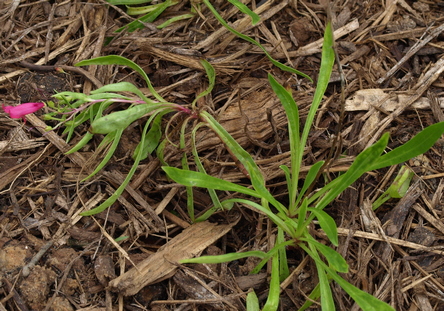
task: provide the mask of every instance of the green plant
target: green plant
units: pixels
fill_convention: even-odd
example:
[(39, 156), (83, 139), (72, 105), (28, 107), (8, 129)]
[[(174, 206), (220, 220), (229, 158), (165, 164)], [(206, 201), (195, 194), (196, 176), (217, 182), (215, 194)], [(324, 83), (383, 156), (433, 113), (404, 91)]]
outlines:
[[(149, 99), (132, 84), (125, 82), (104, 86), (88, 95), (69, 92), (60, 93), (55, 96), (59, 101), (59, 105), (50, 104), (56, 111), (47, 118), (54, 118), (56, 113), (63, 114), (60, 119), (66, 126), (65, 133), (71, 138), (76, 127), (87, 121), (91, 124), (89, 131), (70, 152), (78, 151), (96, 134), (106, 135), (98, 148), (105, 151), (105, 157), (88, 178), (97, 173), (111, 158), (125, 128), (135, 121), (147, 116), (140, 142), (133, 154), (134, 163), (124, 182), (111, 197), (95, 209), (82, 213), (83, 217), (102, 211), (115, 202), (133, 176), (140, 161), (155, 150), (162, 161), (164, 147), (170, 142), (167, 135), (161, 142), (162, 132), (160, 122), (166, 113), (174, 112), (186, 116), (180, 131), (179, 148), (184, 148), (187, 143), (185, 139), (186, 125), (190, 120), (198, 120), (191, 133), (191, 151), (198, 171), (190, 171), (187, 154), (182, 157), (182, 169), (171, 167), (164, 163), (163, 169), (171, 179), (186, 186), (188, 197), (188, 212), (192, 221), (201, 221), (208, 218), (217, 210), (231, 208), (236, 204), (250, 206), (265, 214), (277, 226), (277, 242), (268, 252), (254, 251), (184, 260), (183, 263), (219, 263), (252, 256), (258, 257), (262, 260), (251, 273), (257, 273), (271, 260), (271, 278), (268, 298), (262, 310), (276, 310), (279, 304), (280, 282), (289, 275), (286, 253), (286, 246), (299, 247), (314, 260), (318, 273), (319, 283), (309, 296), (312, 301), (320, 298), (323, 310), (335, 310), (330, 284), (334, 280), (352, 297), (363, 310), (393, 310), (390, 306), (353, 286), (342, 278), (338, 273), (348, 273), (348, 264), (334, 249), (319, 242), (310, 234), (308, 227), (316, 220), (327, 235), (333, 247), (338, 245), (337, 227), (333, 219), (323, 210), (343, 191), (366, 172), (400, 163), (427, 151), (444, 131), (444, 123), (435, 124), (425, 129), (406, 144), (383, 155), (388, 141), (388, 134), (384, 134), (378, 142), (358, 155), (348, 171), (330, 182), (315, 193), (307, 193), (325, 162), (318, 162), (311, 167), (301, 187), (299, 188), (300, 173), (303, 162), (303, 151), (315, 116), (329, 81), (334, 61), (333, 38), (330, 24), (327, 24), (325, 33), (321, 67), (317, 86), (309, 113), (301, 134), (298, 108), (290, 92), (277, 82), (273, 76), (269, 75), (270, 85), (280, 100), (287, 114), (291, 154), (291, 167), (282, 166), (288, 184), (289, 202), (287, 206), (276, 200), (268, 190), (262, 173), (253, 159), (208, 112), (198, 110), (197, 99), (210, 93), (215, 83), (215, 71), (207, 61), (201, 61), (209, 79), (209, 85), (188, 107), (166, 102), (153, 88), (147, 75), (137, 64), (119, 56), (107, 56), (80, 62), (77, 66), (117, 64), (130, 67), (144, 78), (155, 100)], [(207, 175), (199, 157), (196, 145), (196, 132), (205, 125), (218, 135), (243, 172), (251, 179), (252, 188), (246, 187)], [(214, 206), (199, 217), (195, 218), (192, 187), (202, 187), (208, 189)], [(247, 41), (260, 46), (257, 42), (231, 28), (217, 13), (208, 0), (203, 1), (223, 25), (232, 32)], [(215, 190), (231, 191), (243, 194), (250, 198), (231, 198), (221, 202)], [(103, 115), (104, 111), (114, 102), (128, 103), (127, 109)], [(247, 297), (248, 310), (259, 310), (259, 303), (255, 293), (250, 293)], [(306, 76), (297, 71), (274, 60), (267, 54), (271, 62), (281, 69)], [(137, 99), (121, 95), (116, 92), (131, 92)], [(313, 302), (308, 301), (300, 310), (308, 308)]]
[[(149, 3), (152, 1), (150, 0), (107, 0), (107, 2), (113, 5), (127, 5), (127, 15), (136, 15), (145, 14), (136, 20), (116, 30), (116, 32), (120, 32), (124, 30), (131, 32), (145, 27), (144, 23), (151, 23), (155, 21), (168, 7), (175, 5), (179, 3), (179, 1), (169, 0), (156, 4), (151, 4), (141, 7), (135, 7), (130, 5), (137, 5)], [(181, 19), (185, 19), (194, 17), (193, 13), (177, 16), (156, 27), (160, 29), (165, 27), (171, 23)]]
[(411, 180), (414, 175), (413, 171), (406, 166), (402, 166), (398, 173), (393, 182), (389, 187), (378, 199), (374, 201), (372, 205), (372, 209), (375, 210), (387, 201), (392, 198), (402, 198), (406, 194), (408, 189), (410, 185)]
[[(241, 163), (251, 180), (252, 189), (210, 176), (205, 173), (170, 167), (162, 167), (171, 179), (188, 187), (200, 187), (215, 190), (231, 191), (241, 193), (256, 199), (247, 199), (233, 198), (217, 203), (223, 206), (230, 206), (235, 203), (250, 206), (267, 215), (277, 225), (278, 239), (273, 248), (267, 252), (256, 251), (216, 256), (207, 256), (185, 260), (181, 263), (218, 263), (251, 256), (263, 259), (251, 273), (257, 273), (267, 261), (271, 260), (272, 267), (269, 296), (262, 310), (276, 310), (279, 299), (279, 281), (288, 276), (285, 248), (290, 245), (303, 249), (314, 261), (318, 272), (319, 283), (310, 296), (311, 300), (320, 298), (322, 310), (335, 310), (330, 284), (332, 280), (339, 284), (363, 310), (393, 310), (392, 307), (350, 284), (337, 273), (348, 273), (348, 266), (344, 259), (332, 248), (318, 242), (309, 232), (309, 225), (316, 219), (334, 247), (338, 245), (337, 227), (334, 221), (323, 209), (328, 205), (342, 192), (361, 176), (369, 171), (401, 163), (427, 151), (444, 132), (444, 122), (435, 124), (425, 129), (404, 145), (384, 154), (389, 138), (388, 133), (384, 134), (379, 141), (359, 154), (346, 172), (330, 182), (315, 193), (306, 193), (322, 166), (322, 161), (313, 165), (306, 176), (302, 187), (298, 188), (301, 166), (303, 162), (303, 152), (313, 120), (329, 80), (334, 60), (333, 41), (330, 24), (326, 26), (320, 73), (316, 90), (308, 116), (301, 135), (298, 108), (289, 91), (282, 86), (269, 74), (269, 81), (274, 91), (281, 101), (287, 114), (291, 154), (291, 167), (282, 166), (287, 181), (289, 196), (289, 205), (285, 206), (274, 198), (265, 186), (265, 182), (260, 170), (252, 158), (220, 125), (209, 113), (202, 112), (199, 117), (206, 125), (215, 131), (235, 159)], [(256, 299), (252, 296), (248, 300), (251, 304), (251, 310), (258, 308)], [(301, 310), (308, 308), (313, 303), (308, 300)], [(273, 211), (270, 205), (277, 211)]]

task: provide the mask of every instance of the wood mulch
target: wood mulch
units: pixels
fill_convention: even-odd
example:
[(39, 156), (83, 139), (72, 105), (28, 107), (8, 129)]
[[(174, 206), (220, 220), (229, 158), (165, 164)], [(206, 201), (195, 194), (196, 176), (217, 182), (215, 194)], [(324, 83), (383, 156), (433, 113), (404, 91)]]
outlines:
[[(101, 173), (86, 182), (79, 182), (102, 158), (93, 154), (101, 140), (99, 135), (77, 153), (64, 155), (87, 131), (87, 127), (79, 127), (72, 142), (67, 144), (61, 130), (45, 132), (45, 126), (57, 123), (42, 120), (42, 112), (27, 116), (27, 123), (10, 118), (2, 111), (0, 115), (0, 310), (245, 310), (246, 293), (253, 287), (263, 303), (267, 296), (267, 268), (257, 275), (248, 274), (258, 261), (250, 259), (215, 265), (177, 265), (179, 259), (208, 254), (270, 249), (276, 233), (275, 228), (263, 215), (241, 206), (215, 214), (207, 222), (192, 224), (188, 215), (185, 189), (167, 179), (155, 154), (143, 162), (125, 192), (111, 208), (93, 217), (80, 217), (79, 213), (97, 206), (117, 189), (132, 165), (131, 152), (140, 139), (140, 122), (124, 132), (121, 144), (111, 161)], [(136, 18), (127, 15), (125, 6), (110, 6), (103, 0), (67, 1), (3, 0), (0, 4), (0, 102), (5, 105), (49, 101), (54, 92), (75, 91), (87, 94), (100, 86), (121, 81), (132, 82), (148, 95), (148, 90), (140, 77), (129, 69), (121, 66), (73, 67), (79, 61), (112, 54), (125, 56), (138, 64), (146, 71), (157, 91), (169, 102), (188, 105), (209, 84), (199, 58), (207, 59), (216, 69), (217, 83), (212, 93), (198, 102), (199, 108), (209, 111), (257, 161), (273, 194), (282, 202), (286, 201), (285, 177), (279, 166), (290, 162), (286, 115), (268, 83), (267, 74), (272, 73), (279, 81), (292, 89), (303, 120), (308, 112), (315, 86), (306, 79), (280, 71), (270, 63), (261, 50), (233, 35), (220, 25), (205, 6), (194, 1), (180, 1), (160, 15), (159, 19), (134, 32), (113, 32)], [(444, 120), (444, 53), (444, 24), (443, 3), (439, 1), (353, 1), (337, 0), (332, 8), (336, 47), (346, 81), (344, 89), (345, 113), (341, 123), (341, 79), (336, 67), (309, 138), (303, 170), (307, 171), (312, 164), (329, 156), (335, 136), (339, 136), (341, 158), (333, 162), (325, 176), (327, 180), (348, 169), (354, 157), (388, 131), (391, 135), (389, 149), (407, 141), (426, 126)], [(350, 264), (350, 272), (342, 277), (357, 287), (392, 305), (397, 310), (444, 310), (444, 197), (444, 142), (441, 138), (426, 154), (405, 163), (416, 173), (405, 198), (389, 200), (373, 214), (370, 204), (388, 188), (399, 170), (399, 166), (367, 173), (325, 210), (337, 221), (340, 238), (338, 251)], [(324, 26), (327, 20), (326, 1), (244, 1), (262, 17), (256, 26), (227, 1), (211, 1), (220, 14), (239, 31), (261, 42), (273, 57), (317, 79)], [(282, 284), (280, 310), (298, 310), (317, 283), (315, 264), (298, 249), (288, 249), (292, 274)], [(198, 149), (209, 174), (246, 185), (250, 184), (216, 136), (204, 127), (198, 134)], [(359, 310), (354, 303), (338, 285), (332, 285), (337, 310)], [(200, 13), (189, 19), (178, 21), (161, 30), (155, 27), (171, 17), (190, 12), (192, 3), (200, 8)], [(211, 206), (210, 196), (204, 189), (194, 189), (197, 213), (201, 213)], [(164, 154), (169, 165), (179, 167), (181, 152), (171, 144)], [(180, 120), (172, 120), (170, 131), (173, 142), (180, 127)], [(321, 231), (313, 227), (313, 234), (321, 241), (329, 243)], [(310, 309), (321, 310), (316, 302)], [(221, 198), (233, 195), (220, 192)]]

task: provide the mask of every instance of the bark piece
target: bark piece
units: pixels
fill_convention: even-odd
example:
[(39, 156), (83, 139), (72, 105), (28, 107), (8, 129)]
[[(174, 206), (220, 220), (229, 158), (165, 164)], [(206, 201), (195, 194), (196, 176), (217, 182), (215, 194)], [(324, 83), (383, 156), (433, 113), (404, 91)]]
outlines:
[[(401, 94), (393, 94), (393, 95), (386, 93), (381, 89), (364, 89), (358, 91), (351, 97), (346, 100), (345, 107), (345, 111), (357, 111), (368, 110), (373, 107), (379, 107), (384, 110), (389, 111), (393, 111), (401, 107), (403, 103), (407, 101), (410, 96)], [(408, 109), (431, 109), (430, 99), (426, 97), (419, 97), (410, 107), (409, 105)], [(444, 99), (437, 99), (441, 108), (444, 108)]]
[(133, 295), (140, 291), (143, 287), (163, 280), (172, 276), (177, 268), (175, 263), (182, 259), (191, 258), (198, 255), (206, 248), (228, 232), (237, 222), (237, 220), (229, 224), (219, 225), (208, 222), (204, 222), (193, 224), (163, 246), (153, 255), (149, 257), (130, 270), (109, 283), (110, 289), (125, 296)]

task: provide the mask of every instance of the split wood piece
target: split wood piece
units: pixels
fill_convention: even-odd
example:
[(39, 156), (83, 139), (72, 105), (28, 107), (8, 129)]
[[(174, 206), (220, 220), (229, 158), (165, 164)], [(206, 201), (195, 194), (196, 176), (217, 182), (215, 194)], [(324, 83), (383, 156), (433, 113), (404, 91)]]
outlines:
[[(377, 107), (383, 110), (392, 112), (404, 105), (404, 103), (412, 96), (405, 94), (391, 94), (387, 93), (382, 89), (365, 89), (356, 91), (354, 95), (345, 100), (345, 111), (358, 111), (369, 110), (373, 107)], [(414, 101), (411, 105), (406, 108), (411, 110), (418, 109), (431, 109), (431, 100), (427, 97), (420, 97)], [(444, 108), (444, 98), (439, 98), (438, 100), (440, 108)]]
[[(264, 89), (266, 90), (254, 92), (244, 99), (241, 99), (240, 102), (236, 102), (229, 106), (217, 116), (218, 121), (243, 148), (253, 144), (250, 138), (259, 141), (263, 141), (274, 135), (272, 127), (267, 119), (267, 115), (265, 111), (270, 110), (276, 126), (276, 128), (285, 128), (287, 121), (284, 109), (270, 89)], [(199, 131), (196, 138), (198, 151), (207, 150), (221, 143), (220, 138), (213, 132)], [(246, 125), (249, 132), (250, 139), (246, 134), (244, 129)], [(242, 105), (241, 111), (238, 105)], [(240, 112), (243, 111), (245, 115)]]
[(125, 296), (135, 295), (144, 287), (150, 284), (156, 283), (172, 276), (177, 268), (177, 262), (180, 260), (194, 257), (200, 254), (203, 250), (223, 236), (237, 223), (238, 219), (229, 224), (219, 225), (208, 222), (204, 222), (193, 224), (160, 248), (157, 252), (138, 264), (138, 265), (109, 283), (109, 286), (112, 291), (117, 292)]
[(377, 83), (381, 84), (383, 83), (399, 70), (408, 59), (413, 56), (423, 47), (429, 42), (440, 34), (440, 33), (444, 31), (444, 24), (442, 24), (442, 25), (432, 30), (430, 34), (422, 40), (417, 41), (404, 56), (401, 60), (399, 60), (397, 64), (385, 74), (385, 76), (377, 80)]
[(412, 39), (418, 37), (420, 37), (426, 30), (426, 28), (422, 27), (420, 28), (412, 29), (400, 31), (395, 33), (391, 33), (379, 35), (376, 35), (372, 36), (372, 40), (380, 42), (389, 41), (399, 40), (404, 39)]
[(40, 147), (46, 144), (46, 139), (44, 138), (38, 138), (36, 139), (32, 139), (21, 141), (0, 141), (0, 155), (4, 152), (11, 152), (15, 151), (31, 149)]

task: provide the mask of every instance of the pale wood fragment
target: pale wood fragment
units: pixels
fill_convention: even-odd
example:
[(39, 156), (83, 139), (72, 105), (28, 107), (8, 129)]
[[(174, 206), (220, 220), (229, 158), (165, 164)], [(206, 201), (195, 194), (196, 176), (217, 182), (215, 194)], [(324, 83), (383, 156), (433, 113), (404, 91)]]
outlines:
[[(356, 91), (354, 95), (347, 99), (345, 103), (345, 111), (359, 111), (368, 110), (373, 107), (378, 107), (386, 111), (394, 111), (403, 105), (411, 96), (407, 94), (390, 94), (381, 89), (365, 89)], [(431, 107), (430, 99), (426, 97), (421, 97), (416, 100), (406, 109), (430, 109)], [(441, 108), (444, 108), (444, 98), (439, 98), (438, 101)]]
[(193, 224), (163, 246), (155, 253), (124, 274), (113, 280), (109, 284), (110, 289), (125, 296), (134, 295), (144, 287), (150, 284), (156, 283), (172, 276), (177, 267), (176, 263), (180, 260), (197, 256), (206, 248), (228, 232), (238, 221), (235, 221), (229, 224), (218, 225), (210, 222), (204, 222)]

